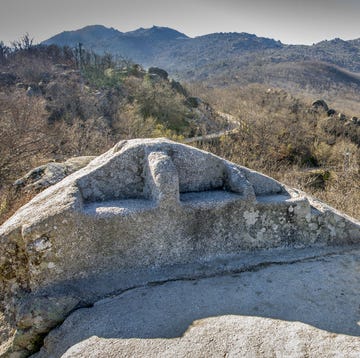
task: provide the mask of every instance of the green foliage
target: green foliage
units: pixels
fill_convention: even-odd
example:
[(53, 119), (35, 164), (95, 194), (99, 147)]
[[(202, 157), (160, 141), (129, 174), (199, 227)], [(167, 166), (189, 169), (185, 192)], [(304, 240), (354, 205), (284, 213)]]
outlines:
[(159, 137), (163, 137), (176, 141), (181, 142), (184, 140), (184, 136), (183, 135), (179, 135), (175, 132), (170, 129), (166, 129), (163, 125), (157, 123), (154, 129), (151, 134), (151, 137), (157, 138)]
[(120, 89), (124, 76), (117, 72), (111, 68), (104, 70), (100, 67), (93, 65), (89, 65), (84, 68), (82, 72), (84, 76), (84, 78), (88, 81), (90, 85), (96, 88), (113, 88)]
[(183, 97), (172, 88), (169, 82), (153, 80), (149, 75), (146, 75), (137, 92), (135, 98), (139, 113), (144, 118), (153, 117), (157, 123), (170, 130), (178, 134), (188, 135), (191, 129), (189, 118), (189, 109), (185, 106)]
[(111, 54), (107, 54), (100, 56), (93, 52), (88, 52), (84, 50), (79, 46), (76, 53), (77, 61), (79, 67), (84, 78), (88, 81), (90, 85), (98, 89), (105, 88), (109, 88), (120, 89), (123, 81), (126, 77), (133, 74), (137, 66), (130, 62), (119, 59), (115, 59)]

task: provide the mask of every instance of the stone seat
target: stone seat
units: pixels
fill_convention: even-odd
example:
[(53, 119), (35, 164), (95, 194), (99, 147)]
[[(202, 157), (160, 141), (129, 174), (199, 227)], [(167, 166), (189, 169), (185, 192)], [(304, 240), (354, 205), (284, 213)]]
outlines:
[(183, 205), (191, 204), (193, 205), (200, 204), (198, 205), (205, 204), (212, 204), (216, 205), (220, 202), (231, 202), (244, 200), (244, 198), (241, 194), (226, 191), (216, 190), (211, 191), (193, 192), (184, 193), (180, 193), (180, 203)]
[[(291, 189), (271, 178), (203, 151), (164, 139), (142, 139), (121, 142), (85, 167), (45, 190), (20, 209), (0, 227), (0, 297), (9, 322), (17, 331), (13, 351), (22, 354), (34, 351), (44, 335), (66, 317), (75, 307), (90, 305), (100, 299), (131, 287), (158, 279), (165, 280), (181, 276), (185, 271), (190, 276), (195, 266), (206, 270), (217, 260), (262, 250), (350, 245), (360, 243), (360, 223), (296, 190)], [(56, 318), (52, 318), (53, 311), (57, 312)], [(37, 311), (35, 318), (28, 317)]]
[(102, 202), (96, 202), (84, 204), (83, 211), (86, 215), (93, 215), (97, 217), (122, 216), (130, 215), (136, 213), (148, 210), (156, 209), (156, 202), (151, 200), (137, 199), (129, 199), (125, 200), (114, 200)]

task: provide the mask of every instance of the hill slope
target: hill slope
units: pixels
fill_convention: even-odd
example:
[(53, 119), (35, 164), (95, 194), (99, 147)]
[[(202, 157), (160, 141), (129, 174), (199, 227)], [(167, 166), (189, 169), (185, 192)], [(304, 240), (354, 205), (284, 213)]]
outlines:
[(156, 57), (159, 52), (166, 48), (167, 44), (176, 41), (181, 41), (189, 38), (186, 35), (170, 28), (153, 26), (149, 29), (140, 28), (134, 31), (123, 33), (113, 29), (109, 29), (100, 25), (86, 27), (75, 31), (69, 31), (61, 33), (43, 42), (46, 45), (55, 44), (61, 46), (68, 46), (73, 47), (81, 43), (88, 49), (102, 54), (109, 53), (131, 59), (144, 65), (149, 65), (153, 64)]
[(272, 39), (259, 37), (255, 35), (246, 33), (216, 33), (190, 38), (184, 34), (170, 28), (153, 26), (150, 30), (141, 28), (134, 31), (124, 33), (98, 25), (88, 26), (78, 30), (64, 32), (44, 41), (44, 44), (51, 44), (75, 46), (81, 41), (85, 47), (101, 52), (108, 52), (129, 58), (146, 66), (158, 65), (174, 73), (178, 71), (182, 72), (187, 68), (195, 68), (212, 63), (234, 61), (238, 64), (254, 60), (270, 63), (308, 61), (318, 61), (327, 62), (344, 68), (350, 71), (360, 72), (360, 39), (347, 41), (336, 39), (329, 41), (323, 41), (311, 46), (299, 45), (286, 45)]
[(203, 81), (212, 86), (243, 85), (254, 83), (283, 88), (297, 95), (326, 97), (329, 101), (336, 101), (339, 108), (346, 102), (342, 108), (346, 109), (350, 106), (353, 111), (360, 111), (357, 94), (360, 88), (359, 76), (360, 70), (360, 39), (348, 41), (338, 39), (320, 42), (311, 46), (299, 45), (286, 45), (274, 40), (245, 33), (217, 33), (191, 38), (173, 29), (155, 26), (149, 29), (140, 29), (124, 33), (101, 26), (89, 26), (76, 31), (60, 33), (43, 43), (48, 44), (65, 45), (75, 47), (80, 41), (85, 48), (101, 53), (109, 52), (115, 55), (130, 59), (146, 67), (158, 66), (168, 71), (173, 77), (190, 82)]
[[(153, 68), (146, 71), (125, 61), (109, 62), (109, 56), (100, 57), (85, 53), (80, 69), (76, 52), (54, 46), (36, 46), (28, 49), (11, 51), (0, 65), (0, 130), (2, 137), (0, 144), (0, 221), (25, 200), (12, 184), (28, 170), (53, 160), (62, 161), (72, 156), (95, 155), (123, 138), (162, 136), (178, 139), (211, 133), (219, 134), (208, 141), (200, 140), (199, 144), (223, 157), (281, 179), (288, 168), (323, 167), (323, 173), (314, 173), (315, 178), (320, 177), (321, 191), (317, 196), (330, 195), (327, 200), (351, 215), (359, 217), (358, 176), (360, 125), (358, 113), (349, 109), (344, 110), (329, 100), (329, 107), (345, 113), (329, 116), (326, 111), (315, 110), (310, 106), (317, 96), (305, 101), (264, 85), (222, 87), (190, 84), (185, 88), (171, 79), (160, 69)], [(333, 69), (332, 65), (316, 62), (305, 62), (301, 65), (295, 62), (291, 63), (255, 64), (260, 70), (254, 72), (254, 77), (262, 72), (267, 81), (288, 81), (292, 72), (292, 81), (301, 83), (302, 79), (298, 74), (310, 68), (314, 84), (327, 80), (339, 83), (339, 78), (344, 78), (358, 95), (358, 78), (339, 68), (333, 71), (331, 79), (326, 75)], [(239, 131), (228, 133), (226, 129), (235, 124)], [(309, 185), (307, 176), (300, 187)], [(245, 79), (245, 72), (237, 80)], [(328, 171), (335, 172), (329, 176)]]
[(76, 46), (80, 42), (87, 48), (103, 53), (108, 52), (131, 59), (146, 66), (159, 65), (169, 69), (211, 62), (220, 58), (238, 56), (243, 52), (282, 48), (283, 44), (277, 41), (245, 33), (216, 33), (194, 38), (190, 38), (184, 34), (170, 28), (153, 26), (150, 30), (141, 28), (134, 31), (123, 33), (97, 25), (87, 27), (74, 31), (63, 32), (43, 42), (47, 45), (54, 44), (62, 46)]

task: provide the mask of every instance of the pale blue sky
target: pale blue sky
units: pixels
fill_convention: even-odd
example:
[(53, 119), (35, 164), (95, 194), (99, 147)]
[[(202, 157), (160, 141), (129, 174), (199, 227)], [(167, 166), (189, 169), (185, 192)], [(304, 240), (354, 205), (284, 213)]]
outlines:
[(65, 30), (72, 30), (93, 24), (102, 24), (108, 27), (113, 27), (121, 31), (133, 30), (139, 27), (150, 27), (154, 25), (171, 27), (187, 34), (192, 37), (214, 32), (245, 32), (254, 33), (260, 36), (275, 38), (285, 43), (308, 44), (338, 37), (345, 39), (360, 38), (360, 0), (176, 0), (46, 0), (0, 0), (0, 39), (7, 43), (18, 38), (27, 32), (39, 42)]

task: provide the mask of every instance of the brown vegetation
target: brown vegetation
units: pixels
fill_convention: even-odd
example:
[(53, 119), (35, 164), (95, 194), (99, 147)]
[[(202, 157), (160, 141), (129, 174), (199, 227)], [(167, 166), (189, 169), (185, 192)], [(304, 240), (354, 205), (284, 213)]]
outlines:
[(203, 148), (237, 163), (268, 174), (292, 186), (305, 190), (353, 216), (360, 218), (359, 162), (360, 125), (351, 119), (353, 113), (337, 114), (330, 116), (320, 108), (310, 107), (314, 98), (306, 100), (297, 98), (285, 91), (258, 85), (209, 88), (204, 84), (189, 84), (186, 90), (178, 83), (153, 73), (148, 73), (139, 66), (123, 60), (115, 61), (110, 55), (100, 56), (77, 49), (39, 46), (34, 48), (29, 40), (23, 39), (13, 50), (0, 45), (0, 132), (2, 139), (0, 143), (0, 223), (35, 193), (18, 193), (11, 184), (32, 168), (49, 161), (61, 161), (72, 156), (101, 154), (121, 139), (140, 137), (157, 137), (164, 136), (175, 140), (227, 129), (227, 123), (206, 103), (209, 103), (219, 111), (231, 114), (239, 130), (203, 146)]
[(201, 148), (208, 150), (237, 163), (265, 173), (289, 185), (303, 190), (356, 218), (360, 218), (360, 173), (359, 169), (360, 161), (360, 125), (351, 122), (351, 115), (347, 115), (345, 120), (340, 120), (338, 116), (328, 117), (327, 112), (313, 109), (310, 103), (303, 102), (282, 90), (268, 89), (263, 86), (254, 85), (243, 88), (222, 88), (208, 89), (203, 86), (191, 85), (190, 90), (204, 97), (222, 111), (233, 114), (238, 121), (240, 128), (238, 132), (225, 136), (211, 144), (202, 144)]
[(12, 183), (32, 168), (49, 161), (62, 161), (72, 156), (100, 154), (122, 139), (138, 137), (168, 137), (176, 140), (210, 131), (223, 129), (224, 121), (206, 106), (195, 108), (189, 101), (186, 93), (180, 84), (155, 73), (149, 73), (139, 66), (122, 59), (115, 60), (111, 55), (100, 56), (85, 51), (81, 48), (74, 49), (51, 46), (33, 46), (31, 41), (26, 35), (10, 49), (0, 43), (0, 154), (0, 222), (10, 215), (23, 201), (22, 196), (15, 192)]

